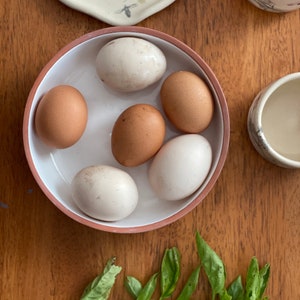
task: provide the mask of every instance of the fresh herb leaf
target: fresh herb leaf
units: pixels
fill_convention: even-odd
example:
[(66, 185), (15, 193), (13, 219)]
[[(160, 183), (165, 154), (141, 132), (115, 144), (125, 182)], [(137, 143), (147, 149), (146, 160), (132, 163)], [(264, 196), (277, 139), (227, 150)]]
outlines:
[(228, 288), (228, 293), (232, 298), (232, 300), (243, 300), (244, 296), (244, 290), (241, 277), (242, 276), (238, 276), (230, 285)]
[(125, 286), (127, 290), (133, 297), (135, 299), (137, 298), (142, 289), (142, 285), (140, 281), (137, 279), (131, 276), (127, 276), (125, 282)]
[(271, 265), (267, 264), (260, 270), (259, 274), (260, 282), (260, 288), (259, 299), (262, 298), (263, 295), (267, 286), (268, 280), (269, 280), (270, 272), (270, 266)]
[(158, 273), (154, 273), (156, 274), (152, 275), (150, 279), (142, 289), (138, 295), (137, 300), (150, 300), (155, 290), (157, 282)]
[(195, 290), (196, 290), (199, 279), (199, 277), (201, 266), (199, 265), (192, 273), (188, 279), (188, 280), (180, 294), (177, 300), (185, 300), (190, 299), (191, 296)]
[(214, 300), (216, 297), (216, 295), (226, 295), (225, 290), (225, 286), (226, 274), (224, 265), (222, 261), (216, 253), (210, 247), (204, 240), (200, 235), (198, 231), (196, 234), (196, 242), (199, 256), (203, 267), (210, 283), (212, 290), (212, 299)]
[(176, 285), (180, 276), (180, 255), (179, 250), (175, 247), (173, 247), (173, 248), (165, 250), (161, 266), (161, 295), (160, 300), (165, 299), (171, 296), (174, 291), (176, 287)]
[(245, 300), (255, 300), (259, 299), (260, 289), (260, 284), (259, 267), (257, 259), (253, 257), (248, 268), (246, 280), (246, 287)]
[[(270, 265), (266, 264), (260, 271), (257, 259), (253, 257), (249, 265), (247, 272), (245, 288), (243, 286), (241, 276), (237, 277), (226, 290), (225, 286), (226, 278), (225, 266), (219, 257), (197, 232), (196, 237), (196, 244), (201, 263), (191, 274), (177, 299), (178, 300), (188, 300), (196, 289), (199, 281), (200, 269), (202, 265), (207, 276), (212, 289), (212, 299), (215, 300), (218, 295), (218, 300), (268, 300), (268, 297), (263, 297), (270, 275)], [(160, 273), (161, 277), (161, 295), (160, 300), (166, 299), (171, 296), (175, 289), (180, 276), (180, 254), (178, 248), (174, 247), (165, 251), (162, 261), (160, 272), (153, 274), (144, 287), (138, 279), (128, 275), (124, 284), (128, 292), (133, 296), (135, 300), (150, 300), (156, 290), (157, 280)], [(112, 258), (107, 264), (102, 274), (96, 278), (85, 290), (82, 296), (81, 300), (107, 300), (111, 289), (115, 281), (116, 276), (121, 271), (121, 267), (114, 266), (115, 258)]]
[(116, 276), (121, 272), (122, 268), (114, 264), (115, 262), (115, 257), (112, 257), (107, 263), (102, 274), (96, 277), (86, 288), (83, 293), (83, 294), (80, 299), (83, 300), (93, 300), (91, 299), (98, 300), (107, 300), (109, 296), (111, 289), (113, 286), (115, 282)]
[(232, 298), (228, 293), (226, 289), (224, 288), (220, 294), (219, 295), (220, 300), (232, 300)]

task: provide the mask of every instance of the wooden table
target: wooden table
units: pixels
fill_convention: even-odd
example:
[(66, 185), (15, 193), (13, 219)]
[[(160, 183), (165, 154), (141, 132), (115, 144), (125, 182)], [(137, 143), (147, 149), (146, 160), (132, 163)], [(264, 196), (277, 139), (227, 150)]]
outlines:
[[(25, 299), (78, 299), (87, 283), (97, 275), (111, 256), (117, 256), (117, 264), (124, 268), (112, 292), (111, 299), (130, 299), (123, 286), (124, 275), (134, 275), (144, 282), (158, 269), (165, 248), (177, 246), (182, 254), (182, 283), (198, 261), (195, 244), (195, 234), (197, 230), (222, 258), (227, 268), (228, 283), (241, 273), (244, 277), (251, 257), (255, 255), (262, 264), (269, 262), (271, 266), (271, 276), (267, 292), (271, 299), (300, 299), (300, 171), (279, 168), (263, 160), (254, 149), (248, 137), (246, 123), (248, 110), (255, 95), (270, 82), (289, 73), (300, 71), (300, 11), (283, 14), (273, 14), (259, 10), (245, 0), (200, 0), (178, 0), (166, 9), (137, 24), (163, 31), (181, 40), (198, 52), (214, 71), (222, 86), (228, 102), (231, 121), (231, 138), (228, 156), (219, 180), (207, 197), (197, 208), (175, 223), (151, 232), (130, 235), (101, 232), (77, 223), (60, 212), (43, 194), (30, 173), (23, 150), (22, 137), (22, 119), (27, 96), (36, 77), (43, 67), (59, 49), (83, 34), (109, 26), (89, 16), (66, 7), (57, 0), (45, 1), (38, 0), (24, 1), (2, 1), (0, 8), (1, 47), (0, 56), (0, 129), (1, 143), (0, 166), (0, 300)], [(194, 299), (210, 299), (210, 287), (203, 273)]]

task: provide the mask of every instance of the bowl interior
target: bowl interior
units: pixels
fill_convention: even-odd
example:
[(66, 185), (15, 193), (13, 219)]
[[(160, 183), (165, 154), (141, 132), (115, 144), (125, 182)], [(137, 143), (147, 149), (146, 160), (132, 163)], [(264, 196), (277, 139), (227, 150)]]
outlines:
[[(195, 53), (182, 43), (173, 38), (154, 31), (141, 30), (129, 31), (114, 28), (109, 31), (100, 30), (80, 38), (64, 48), (51, 60), (38, 77), (31, 91), (26, 105), (24, 119), (24, 143), (26, 155), (32, 172), (40, 187), (52, 202), (67, 215), (84, 224), (102, 230), (114, 232), (139, 232), (158, 228), (174, 221), (188, 212), (202, 200), (212, 187), (220, 172), (226, 156), (229, 136), (229, 123), (226, 102), (218, 83), (208, 67)], [(205, 181), (198, 191), (188, 198), (181, 201), (173, 202), (162, 201), (157, 199), (148, 182), (147, 171), (150, 162), (134, 168), (123, 167), (112, 156), (110, 145), (111, 130), (115, 121), (121, 112), (129, 106), (138, 103), (148, 103), (154, 105), (163, 113), (160, 103), (159, 93), (162, 82), (171, 73), (179, 70), (186, 70), (196, 73), (204, 79), (210, 88), (214, 97), (215, 105), (214, 117), (208, 129), (201, 133), (210, 141), (213, 151), (213, 161), (211, 169)], [(167, 59), (167, 70), (162, 79), (153, 85), (141, 91), (127, 94), (117, 92), (110, 89), (101, 82), (96, 73), (95, 62), (97, 54), (101, 47), (109, 41), (122, 36), (133, 36), (143, 38), (157, 45), (164, 53)], [(71, 198), (70, 184), (74, 176), (81, 168), (96, 164), (104, 164), (114, 166), (124, 170), (132, 176), (138, 187), (140, 198), (136, 209), (128, 218), (115, 222), (104, 222), (91, 218), (80, 211)], [(62, 84), (69, 84), (79, 89), (84, 96), (88, 104), (89, 116), (87, 127), (84, 134), (78, 142), (70, 148), (59, 150), (50, 148), (42, 143), (36, 135), (34, 128), (34, 116), (37, 105), (43, 94), (53, 87)], [(166, 140), (180, 134), (165, 118), (167, 125)]]

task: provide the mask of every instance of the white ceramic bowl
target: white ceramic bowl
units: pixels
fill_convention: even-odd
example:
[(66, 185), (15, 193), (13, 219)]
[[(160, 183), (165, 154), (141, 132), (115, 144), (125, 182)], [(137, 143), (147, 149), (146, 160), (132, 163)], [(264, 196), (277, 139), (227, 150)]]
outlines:
[[(168, 35), (158, 31), (146, 28), (131, 26), (105, 28), (82, 36), (65, 47), (54, 56), (41, 72), (35, 82), (29, 95), (25, 109), (23, 127), (23, 137), (26, 156), (33, 175), (38, 184), (45, 194), (60, 210), (73, 219), (90, 227), (105, 231), (124, 233), (143, 232), (162, 227), (179, 219), (196, 207), (206, 196), (213, 187), (223, 167), (227, 154), (229, 142), (229, 115), (225, 97), (218, 81), (210, 68), (197, 53), (178, 40)], [(110, 141), (111, 129), (118, 115), (127, 107), (136, 103), (149, 103), (161, 110), (159, 96), (159, 91), (164, 78), (173, 72), (180, 70), (186, 70), (196, 73), (204, 79), (210, 88), (215, 102), (215, 110), (213, 119), (210, 125), (202, 134), (210, 141), (213, 152), (213, 160), (211, 169), (204, 183), (190, 198), (181, 201), (171, 202), (158, 200), (149, 186), (147, 175), (148, 163), (134, 168), (126, 168), (117, 163), (111, 154)], [(96, 73), (95, 62), (97, 53), (104, 44), (111, 40), (123, 36), (131, 36), (143, 38), (157, 45), (164, 53), (167, 59), (167, 70), (163, 78), (155, 84), (141, 91), (128, 94), (122, 94), (108, 89), (99, 79)], [(104, 222), (91, 218), (80, 211), (72, 200), (70, 189), (70, 184), (75, 174), (84, 167), (97, 164), (106, 164), (123, 169), (129, 173), (136, 182), (140, 195), (139, 203), (135, 211), (128, 217), (120, 221), (112, 222)], [(80, 140), (70, 148), (59, 150), (52, 149), (44, 145), (36, 135), (34, 128), (34, 116), (36, 107), (43, 94), (53, 87), (62, 84), (69, 84), (79, 89), (87, 100), (89, 115), (86, 131)], [(166, 135), (166, 140), (179, 134), (176, 130), (169, 126)]]

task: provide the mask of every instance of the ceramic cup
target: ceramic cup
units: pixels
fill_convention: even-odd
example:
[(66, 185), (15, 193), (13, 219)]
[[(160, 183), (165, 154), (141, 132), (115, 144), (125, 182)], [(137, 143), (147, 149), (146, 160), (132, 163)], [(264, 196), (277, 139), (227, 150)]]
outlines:
[(276, 12), (278, 13), (283, 12), (287, 12), (299, 9), (300, 7), (300, 1), (298, 0), (247, 0), (250, 2), (261, 9), (272, 12)]
[(254, 100), (249, 110), (247, 123), (249, 136), (256, 150), (267, 160), (279, 166), (289, 168), (300, 168), (300, 72), (287, 75), (279, 79), (269, 85), (258, 94)]

